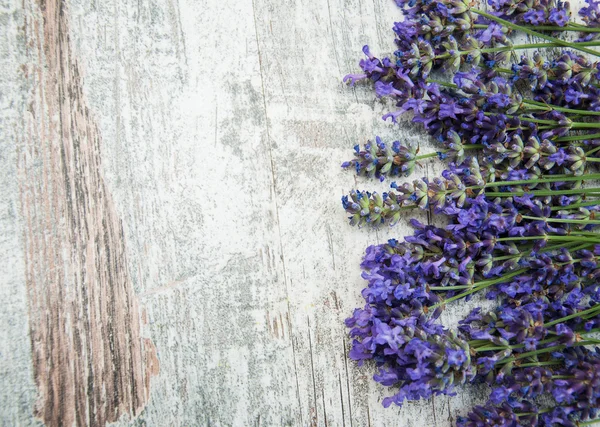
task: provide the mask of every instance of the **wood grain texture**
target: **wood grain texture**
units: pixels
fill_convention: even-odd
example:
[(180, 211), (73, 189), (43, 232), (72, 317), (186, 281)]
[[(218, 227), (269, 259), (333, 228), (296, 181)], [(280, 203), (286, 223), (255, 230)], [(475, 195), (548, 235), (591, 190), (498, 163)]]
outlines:
[(24, 12), (21, 3), (0, 1), (0, 79), (0, 248), (0, 299), (1, 303), (0, 318), (0, 426), (28, 426), (38, 424), (32, 415), (37, 393), (34, 381), (29, 336), (29, 322), (25, 276), (23, 242), (23, 229), (24, 225), (20, 211), (20, 194), (17, 173), (18, 146), (22, 144), (24, 132), (24, 116), (27, 110), (28, 90), (22, 67), (27, 57), (21, 28), (24, 22)]
[[(403, 18), (392, 0), (45, 0), (0, 0), (0, 53), (6, 73), (0, 76), (1, 156), (0, 181), (1, 277), (8, 285), (0, 290), (6, 308), (0, 316), (0, 376), (8, 391), (0, 387), (0, 425), (46, 425), (251, 426), (446, 426), (485, 398), (485, 388), (465, 387), (459, 395), (406, 404), (403, 408), (383, 408), (380, 401), (389, 392), (372, 381), (373, 368), (359, 367), (345, 356), (350, 346), (343, 321), (362, 302), (359, 263), (366, 246), (411, 232), (406, 224), (373, 232), (349, 227), (338, 200), (352, 188), (383, 190), (390, 184), (369, 182), (341, 171), (338, 165), (350, 155), (352, 146), (377, 136), (421, 143), (422, 151), (433, 146), (421, 129), (406, 120), (394, 126), (379, 119), (391, 106), (377, 99), (370, 88), (348, 88), (340, 82), (344, 74), (356, 71), (362, 45), (369, 44), (374, 52), (393, 51), (392, 23)], [(478, 303), (473, 301), (451, 307), (442, 317), (450, 326)], [(431, 160), (419, 174), (438, 174), (441, 165)]]
[(137, 300), (130, 281), (122, 225), (102, 175), (101, 147), (102, 140), (82, 90), (83, 77), (70, 43), (68, 10), (66, 2), (58, 0), (41, 1), (31, 4), (24, 28), (27, 46), (39, 62), (24, 69), (31, 86), (30, 106), (26, 117), (23, 150), (19, 153), (18, 169), (24, 230), (25, 271), (29, 303), (29, 317), (34, 375), (39, 397), (34, 412), (47, 426), (84, 425), (102, 426), (127, 414), (136, 416), (149, 399), (149, 376), (158, 370), (152, 343), (141, 338)]

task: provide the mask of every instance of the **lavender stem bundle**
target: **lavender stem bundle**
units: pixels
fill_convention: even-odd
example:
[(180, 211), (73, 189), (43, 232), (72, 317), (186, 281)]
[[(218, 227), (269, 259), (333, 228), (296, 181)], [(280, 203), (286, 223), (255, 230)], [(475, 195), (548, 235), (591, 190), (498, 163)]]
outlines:
[[(396, 0), (406, 19), (394, 25), (397, 49), (392, 57), (376, 58), (367, 46), (363, 47), (362, 72), (344, 77), (351, 86), (362, 80), (371, 82), (378, 97), (392, 98), (397, 108), (382, 117), (396, 122), (406, 114), (442, 146), (436, 152), (422, 153), (417, 145), (376, 140), (354, 148), (354, 158), (343, 163), (341, 167), (370, 178), (407, 177), (432, 158), (448, 162), (440, 177), (415, 179), (412, 183), (392, 184), (384, 194), (353, 190), (341, 200), (352, 225), (377, 227), (396, 224), (416, 208), (442, 216), (448, 223), (442, 228), (410, 220), (414, 234), (367, 248), (361, 266), (367, 285), (361, 292), (366, 304), (345, 321), (353, 339), (349, 356), (360, 363), (371, 359), (380, 369), (373, 379), (394, 391), (382, 401), (384, 406), (456, 392), (458, 386), (482, 380), (491, 387), (488, 402), (457, 419), (457, 426), (583, 426), (600, 420), (600, 350), (595, 350), (600, 330), (600, 186), (585, 182), (600, 179), (600, 119), (600, 63), (593, 61), (600, 53), (592, 48), (600, 44), (600, 2), (591, 0), (578, 12), (584, 24), (572, 21), (568, 3), (551, 0), (488, 0), (490, 11), (485, 12), (461, 0)], [(471, 311), (454, 330), (441, 325), (438, 317), (449, 304), (478, 295), (497, 302), (497, 309), (484, 313), (481, 307)], [(516, 44), (510, 38), (515, 34), (527, 34), (545, 41), (537, 44)], [(525, 54), (515, 60), (516, 53), (530, 49), (562, 48), (560, 54)], [(561, 35), (580, 33), (576, 41), (563, 39)]]

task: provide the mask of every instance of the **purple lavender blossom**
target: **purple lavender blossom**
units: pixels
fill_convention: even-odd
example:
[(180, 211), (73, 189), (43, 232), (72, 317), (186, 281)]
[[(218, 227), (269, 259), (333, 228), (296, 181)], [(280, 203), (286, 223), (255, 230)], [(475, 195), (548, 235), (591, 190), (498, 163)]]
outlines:
[[(408, 209), (422, 209), (445, 216), (448, 225), (437, 227), (411, 221), (415, 231), (404, 238), (368, 248), (361, 265), (366, 286), (362, 293), (366, 304), (345, 321), (353, 339), (349, 357), (361, 363), (371, 358), (380, 368), (374, 379), (386, 387), (393, 387), (393, 395), (384, 399), (384, 406), (453, 392), (455, 385), (484, 380), (492, 387), (489, 404), (476, 408), (457, 424), (463, 426), (571, 425), (597, 416), (600, 392), (598, 355), (582, 346), (589, 343), (587, 333), (600, 328), (600, 311), (593, 311), (600, 298), (600, 249), (593, 246), (600, 203), (593, 204), (594, 193), (587, 194), (572, 177), (583, 177), (596, 162), (590, 155), (600, 144), (598, 137), (573, 135), (570, 130), (590, 127), (591, 120), (580, 121), (581, 111), (600, 111), (599, 66), (580, 55), (567, 50), (545, 60), (539, 52), (506, 66), (510, 51), (486, 52), (486, 47), (510, 46), (507, 28), (474, 15), (467, 4), (456, 1), (397, 0), (407, 19), (394, 25), (397, 49), (393, 57), (376, 57), (367, 46), (363, 47), (362, 73), (344, 77), (351, 85), (360, 80), (371, 81), (378, 97), (391, 97), (397, 109), (383, 116), (395, 122), (404, 113), (444, 147), (437, 152), (421, 154), (415, 146), (384, 142), (379, 138), (355, 149), (354, 158), (341, 165), (368, 177), (409, 176), (425, 158), (436, 157), (450, 162), (440, 177), (415, 179), (412, 183), (391, 183), (391, 189), (381, 194), (355, 191), (341, 198), (352, 224), (378, 226), (400, 222)], [(568, 26), (569, 22), (568, 4), (557, 1), (488, 0), (496, 15), (518, 24)], [(447, 303), (471, 296), (477, 292), (499, 300), (499, 308), (488, 313), (476, 309), (462, 321), (456, 334), (435, 321)], [(579, 12), (588, 26), (598, 26), (598, 2), (592, 0)], [(455, 85), (429, 81), (433, 70), (451, 71)], [(556, 404), (553, 408), (533, 404), (542, 393), (553, 398)], [(525, 99), (513, 88), (523, 84), (530, 86), (533, 99)], [(488, 25), (481, 30), (473, 30), (472, 23)], [(511, 68), (512, 77), (502, 68)]]

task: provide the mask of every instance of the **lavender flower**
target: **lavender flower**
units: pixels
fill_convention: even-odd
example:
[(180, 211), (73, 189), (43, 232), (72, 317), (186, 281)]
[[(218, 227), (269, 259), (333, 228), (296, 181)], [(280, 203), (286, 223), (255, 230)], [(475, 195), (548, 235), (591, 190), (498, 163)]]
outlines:
[[(600, 329), (600, 240), (597, 235), (600, 190), (582, 185), (583, 180), (600, 178), (590, 171), (600, 159), (592, 156), (600, 149), (596, 112), (600, 112), (599, 66), (569, 49), (545, 60), (539, 52), (510, 64), (511, 53), (531, 45), (513, 45), (509, 36), (522, 25), (548, 25), (573, 30), (568, 3), (550, 0), (488, 0), (495, 15), (485, 14), (458, 0), (397, 0), (407, 19), (394, 25), (397, 49), (392, 57), (377, 58), (365, 45), (359, 73), (344, 77), (351, 85), (362, 79), (372, 82), (377, 97), (391, 97), (397, 108), (383, 117), (395, 121), (405, 113), (443, 146), (438, 151), (422, 155), (413, 144), (385, 143), (379, 138), (355, 149), (354, 158), (341, 165), (367, 177), (408, 176), (426, 159), (436, 157), (449, 162), (440, 177), (415, 179), (410, 183), (391, 183), (391, 189), (383, 194), (353, 191), (341, 200), (353, 226), (396, 224), (409, 209), (426, 209), (447, 219), (445, 227), (428, 226), (412, 219), (414, 232), (404, 238), (368, 248), (361, 265), (366, 286), (361, 292), (366, 304), (345, 321), (353, 339), (350, 357), (360, 363), (372, 359), (380, 368), (374, 379), (395, 392), (383, 402), (386, 406), (453, 392), (456, 385), (483, 380), (491, 386), (490, 401), (457, 422), (461, 426), (573, 425), (594, 418), (600, 403), (599, 354), (583, 346), (600, 343), (589, 334)], [(462, 321), (456, 333), (436, 322), (445, 305), (477, 293), (498, 301), (498, 308), (485, 314), (478, 307)], [(590, 27), (597, 26), (598, 2), (591, 0), (579, 13)], [(453, 83), (432, 80), (431, 75), (438, 69), (451, 73)], [(552, 396), (554, 407), (537, 406), (539, 396)], [(514, 87), (528, 86), (532, 95), (525, 99)], [(594, 32), (581, 38), (595, 40)]]
[[(512, 405), (505, 403), (499, 406), (489, 405), (474, 407), (467, 417), (458, 417), (456, 427), (517, 427), (526, 425), (531, 426), (537, 425), (538, 421), (538, 408), (532, 403), (527, 401), (523, 401)], [(519, 413), (525, 414), (527, 415), (519, 415)]]
[(355, 146), (355, 159), (343, 163), (341, 167), (356, 170), (357, 175), (365, 175), (371, 177), (376, 177), (382, 179), (385, 175), (394, 176), (403, 175), (407, 176), (411, 174), (415, 167), (418, 149), (415, 145), (401, 145), (399, 141), (395, 141), (389, 145), (385, 144), (378, 136), (375, 143), (368, 142), (361, 151), (359, 145)]
[(506, 1), (488, 0), (488, 3), (498, 16), (515, 23), (521, 23), (530, 24), (535, 26), (544, 25), (556, 25), (562, 27), (569, 23), (570, 15), (568, 2), (562, 2), (544, 1), (534, 2), (523, 0), (512, 0)]
[(380, 366), (379, 373), (374, 376), (375, 380), (385, 386), (398, 388), (396, 394), (383, 400), (384, 407), (393, 404), (401, 406), (405, 400), (415, 400), (429, 397), (435, 394), (447, 394), (452, 392), (455, 386), (470, 381), (473, 376), (467, 344), (451, 332), (425, 318), (421, 311), (418, 303), (396, 305), (390, 310), (383, 309), (377, 303), (368, 305), (363, 309), (357, 309), (352, 317), (346, 320), (346, 325), (352, 329), (350, 333), (354, 338), (350, 357), (361, 362), (367, 359), (374, 359)]

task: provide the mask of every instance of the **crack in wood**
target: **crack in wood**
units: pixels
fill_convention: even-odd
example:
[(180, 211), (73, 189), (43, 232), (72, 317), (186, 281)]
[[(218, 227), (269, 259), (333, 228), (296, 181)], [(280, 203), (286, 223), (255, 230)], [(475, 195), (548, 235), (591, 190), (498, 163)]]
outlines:
[(308, 330), (309, 348), (310, 361), (311, 367), (311, 373), (313, 388), (313, 399), (314, 407), (311, 408), (312, 418), (311, 423), (316, 426), (318, 422), (317, 401), (316, 384), (314, 367), (313, 352), (310, 323), (310, 319), (307, 315)]
[(345, 416), (343, 398), (343, 390), (341, 377), (341, 373), (338, 374), (339, 382), (340, 399), (341, 407), (341, 411), (343, 427), (345, 427)]
[(351, 427), (353, 426), (352, 415), (352, 404), (350, 392), (350, 383), (348, 367), (348, 357), (346, 357), (346, 343), (344, 335), (342, 339), (343, 341), (343, 353), (344, 365), (346, 377), (346, 383), (348, 398), (348, 403), (349, 415), (350, 425)]

